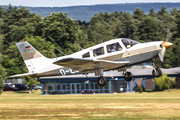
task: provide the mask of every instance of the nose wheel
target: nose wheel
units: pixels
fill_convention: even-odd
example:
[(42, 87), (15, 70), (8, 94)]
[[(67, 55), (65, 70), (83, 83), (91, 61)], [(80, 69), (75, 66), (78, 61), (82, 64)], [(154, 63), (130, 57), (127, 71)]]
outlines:
[(97, 82), (99, 86), (105, 86), (107, 82), (107, 80), (102, 76), (98, 78)]
[(152, 62), (153, 69), (152, 74), (154, 77), (160, 77), (162, 75), (162, 71), (158, 68), (155, 66), (154, 62)]
[(162, 74), (161, 70), (158, 68), (154, 68), (152, 72), (152, 75), (155, 77), (160, 77)]
[(124, 79), (128, 82), (132, 80), (133, 78), (133, 74), (130, 72), (126, 71), (124, 74)]

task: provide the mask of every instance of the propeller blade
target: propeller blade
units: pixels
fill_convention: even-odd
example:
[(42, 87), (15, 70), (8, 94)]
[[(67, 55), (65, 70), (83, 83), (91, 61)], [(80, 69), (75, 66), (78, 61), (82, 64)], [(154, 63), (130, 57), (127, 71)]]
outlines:
[(160, 51), (158, 55), (160, 59), (160, 60), (163, 64), (164, 59), (165, 51), (166, 53), (166, 48), (164, 46), (161, 51)]
[(167, 28), (166, 41), (167, 42), (171, 39), (172, 35), (172, 34), (169, 28)]

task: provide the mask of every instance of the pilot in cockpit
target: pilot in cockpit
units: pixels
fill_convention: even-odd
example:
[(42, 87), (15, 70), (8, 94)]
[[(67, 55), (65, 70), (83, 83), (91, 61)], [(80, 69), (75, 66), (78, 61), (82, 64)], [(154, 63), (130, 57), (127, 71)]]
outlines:
[(117, 46), (113, 45), (111, 51), (111, 52), (115, 52), (116, 51), (116, 47)]

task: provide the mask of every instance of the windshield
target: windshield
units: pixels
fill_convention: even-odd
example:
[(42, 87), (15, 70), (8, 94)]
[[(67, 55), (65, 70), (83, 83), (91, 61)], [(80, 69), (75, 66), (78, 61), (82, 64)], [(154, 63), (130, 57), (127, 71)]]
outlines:
[(135, 45), (136, 44), (140, 43), (138, 42), (137, 41), (125, 38), (124, 38), (120, 40), (122, 41), (122, 42), (127, 49), (128, 49)]

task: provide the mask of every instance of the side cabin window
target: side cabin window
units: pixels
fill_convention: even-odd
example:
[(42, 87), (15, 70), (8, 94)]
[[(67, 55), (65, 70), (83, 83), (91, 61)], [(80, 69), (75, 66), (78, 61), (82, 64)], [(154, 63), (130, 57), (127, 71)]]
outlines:
[(104, 47), (99, 47), (101, 48), (94, 49), (93, 51), (93, 55), (94, 57), (97, 56), (105, 54), (104, 53)]
[(135, 45), (136, 44), (140, 43), (138, 42), (130, 39), (126, 39), (124, 38), (123, 37), (122, 42), (127, 49), (128, 49)]
[(118, 42), (115, 43), (111, 44), (110, 44), (106, 46), (108, 54), (109, 53), (116, 52), (117, 51), (121, 51), (122, 49), (122, 48)]
[(90, 57), (90, 53), (88, 52), (84, 54), (83, 53), (82, 58), (85, 58)]

